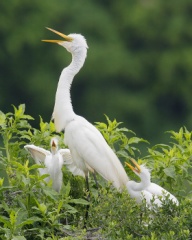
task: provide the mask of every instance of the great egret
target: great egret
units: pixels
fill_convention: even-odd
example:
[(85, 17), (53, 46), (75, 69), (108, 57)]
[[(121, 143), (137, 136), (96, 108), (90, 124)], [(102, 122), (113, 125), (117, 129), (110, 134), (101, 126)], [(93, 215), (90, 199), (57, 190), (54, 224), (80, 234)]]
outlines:
[(151, 177), (150, 172), (144, 165), (140, 165), (133, 159), (131, 159), (131, 160), (135, 166), (135, 167), (126, 162), (126, 164), (141, 180), (142, 181), (138, 183), (134, 181), (128, 181), (126, 185), (129, 193), (132, 198), (135, 198), (138, 203), (141, 203), (143, 199), (145, 199), (148, 206), (152, 205), (151, 204), (151, 200), (154, 199), (154, 203), (159, 207), (163, 205), (162, 204), (161, 198), (163, 201), (163, 199), (167, 198), (177, 205), (179, 205), (179, 203), (175, 196), (174, 196), (166, 190), (158, 185), (154, 183), (151, 182)]
[(58, 139), (56, 138), (52, 138), (51, 141), (51, 152), (40, 147), (33, 145), (25, 145), (24, 148), (28, 151), (29, 151), (32, 157), (35, 161), (37, 164), (45, 166), (44, 168), (39, 168), (39, 171), (40, 175), (47, 174), (51, 175), (45, 179), (46, 183), (50, 181), (51, 178), (52, 181), (52, 185), (53, 189), (59, 192), (61, 188), (63, 180), (62, 167), (64, 165), (66, 165), (68, 169), (72, 172), (73, 175), (79, 175), (85, 177), (84, 172), (77, 168), (72, 159), (69, 149), (58, 149)]
[(63, 69), (58, 84), (53, 114), (56, 130), (58, 131), (65, 130), (64, 140), (65, 144), (69, 147), (72, 157), (77, 167), (83, 171), (88, 182), (88, 172), (91, 171), (91, 172), (95, 171), (108, 181), (112, 182), (115, 187), (120, 190), (125, 186), (129, 179), (121, 163), (113, 151), (109, 146), (100, 132), (90, 123), (84, 118), (75, 114), (71, 102), (70, 91), (71, 85), (74, 77), (82, 67), (85, 61), (87, 54), (87, 49), (88, 47), (85, 38), (79, 34), (69, 34), (68, 36), (47, 27), (47, 29), (55, 33), (63, 38), (62, 40), (41, 40), (46, 42), (57, 43), (63, 47), (72, 54), (72, 61), (69, 66)]

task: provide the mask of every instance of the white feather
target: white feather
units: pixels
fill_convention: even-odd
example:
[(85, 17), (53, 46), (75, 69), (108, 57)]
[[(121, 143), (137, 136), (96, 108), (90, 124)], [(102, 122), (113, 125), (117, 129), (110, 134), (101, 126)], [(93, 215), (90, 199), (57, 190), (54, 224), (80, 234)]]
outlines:
[(52, 138), (51, 141), (51, 152), (40, 147), (33, 145), (25, 145), (24, 148), (29, 151), (32, 157), (35, 161), (38, 164), (44, 166), (44, 168), (38, 168), (40, 175), (47, 174), (51, 175), (45, 179), (46, 183), (50, 181), (51, 178), (52, 182), (52, 185), (53, 189), (59, 192), (61, 188), (63, 180), (62, 166), (64, 165), (71, 171), (73, 175), (79, 175), (84, 177), (84, 173), (79, 169), (76, 166), (72, 159), (69, 149), (62, 149), (58, 150), (58, 142), (57, 138)]
[(73, 175), (76, 176), (76, 175), (79, 176), (85, 177), (85, 175), (83, 171), (76, 166), (73, 160), (69, 149), (60, 149), (58, 152), (61, 156), (63, 160), (63, 164), (66, 165), (66, 166)]
[[(179, 205), (179, 203), (176, 197), (160, 186), (156, 184), (151, 182), (151, 175), (149, 170), (143, 165), (141, 165), (140, 168), (140, 172), (136, 171), (133, 172), (137, 175), (138, 175), (141, 180), (139, 183), (132, 181), (127, 182), (126, 186), (131, 197), (136, 199), (136, 201), (140, 203), (143, 199), (145, 199), (148, 206), (152, 205), (151, 204), (151, 200), (154, 199), (155, 199), (154, 203), (158, 205), (159, 207), (162, 206), (162, 201), (160, 200), (164, 200), (167, 196), (168, 198), (168, 199), (177, 205)], [(158, 197), (162, 196), (161, 197), (161, 198)]]
[[(88, 171), (95, 171), (101, 175), (106, 180), (111, 182), (118, 189), (122, 189), (126, 184), (128, 180), (128, 177), (121, 163), (115, 154), (109, 146), (99, 131), (90, 123), (85, 119), (75, 114), (71, 103), (70, 90), (73, 79), (82, 67), (85, 61), (87, 54), (87, 49), (88, 47), (85, 38), (79, 34), (70, 34), (69, 36), (72, 40), (68, 41), (65, 35), (63, 35), (66, 40), (67, 41), (58, 41), (59, 44), (65, 48), (72, 54), (72, 61), (70, 65), (63, 69), (58, 83), (55, 100), (55, 104), (53, 114), (56, 130), (60, 131), (64, 129), (65, 132), (64, 139), (65, 144), (69, 147), (75, 165), (84, 172), (85, 176), (88, 176)], [(52, 31), (62, 36), (62, 34), (55, 31), (56, 30), (50, 30)]]

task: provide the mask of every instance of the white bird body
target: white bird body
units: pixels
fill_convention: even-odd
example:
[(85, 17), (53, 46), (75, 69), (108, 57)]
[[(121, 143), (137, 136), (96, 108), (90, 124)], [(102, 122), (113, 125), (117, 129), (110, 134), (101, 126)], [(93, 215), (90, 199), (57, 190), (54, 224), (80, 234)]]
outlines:
[(72, 62), (68, 67), (64, 68), (61, 74), (58, 85), (56, 94), (55, 103), (53, 114), (56, 130), (60, 131), (64, 129), (65, 132), (64, 139), (65, 144), (69, 147), (73, 160), (78, 168), (84, 172), (87, 178), (89, 171), (95, 171), (101, 175), (106, 180), (111, 182), (118, 189), (122, 189), (126, 184), (129, 179), (121, 163), (113, 151), (109, 146), (99, 131), (90, 123), (84, 118), (75, 114), (71, 103), (70, 92), (70, 88), (74, 77), (79, 71), (83, 65), (87, 54), (87, 49), (88, 47), (85, 38), (79, 34), (71, 34), (67, 36), (52, 29), (48, 29), (64, 38), (66, 41), (56, 40), (42, 40), (48, 42), (55, 42), (66, 48), (72, 55)]
[(130, 197), (135, 199), (137, 203), (141, 203), (144, 199), (146, 202), (147, 206), (151, 205), (151, 202), (154, 198), (154, 203), (158, 205), (160, 207), (162, 205), (161, 201), (148, 191), (147, 190), (143, 190), (143, 188), (140, 183), (136, 183), (135, 181), (129, 181), (126, 186), (127, 186), (127, 187)]
[(162, 200), (163, 199), (167, 198), (165, 197), (168, 196), (169, 200), (170, 200), (177, 205), (179, 205), (179, 203), (176, 197), (166, 190), (160, 186), (154, 183), (150, 183), (150, 184), (145, 190), (149, 192), (153, 195), (158, 196), (156, 197), (163, 196)]
[(132, 161), (135, 165), (136, 167), (131, 166), (130, 164), (126, 163), (134, 172), (134, 173), (140, 177), (141, 181), (141, 182), (138, 183), (134, 181), (128, 181), (126, 185), (129, 193), (132, 198), (135, 198), (138, 203), (142, 202), (143, 199), (145, 199), (148, 206), (151, 204), (151, 200), (154, 199), (154, 203), (158, 205), (159, 207), (162, 206), (162, 201), (160, 200), (164, 200), (167, 196), (169, 200), (170, 200), (177, 205), (179, 205), (179, 203), (176, 197), (160, 186), (156, 184), (151, 182), (151, 178), (150, 171), (143, 165), (139, 166), (136, 162), (136, 161), (132, 159)]
[(65, 143), (71, 151), (72, 156), (78, 168), (82, 169), (87, 176), (88, 172), (94, 170), (99, 173), (102, 177), (108, 181), (112, 182), (114, 186), (118, 189), (124, 186), (128, 179), (127, 175), (124, 169), (119, 160), (113, 151), (108, 145), (100, 132), (91, 124), (85, 119), (79, 116), (76, 116), (75, 119), (68, 124), (65, 129)]
[(24, 148), (29, 151), (32, 157), (35, 161), (38, 164), (44, 166), (44, 168), (40, 168), (38, 169), (41, 176), (45, 174), (49, 174), (49, 177), (45, 178), (45, 182), (49, 182), (51, 178), (52, 182), (52, 186), (54, 190), (60, 192), (63, 180), (62, 165), (66, 165), (69, 170), (75, 175), (79, 175), (84, 177), (84, 173), (79, 169), (76, 167), (72, 159), (71, 154), (69, 149), (62, 149), (58, 150), (58, 143), (56, 138), (52, 138), (51, 141), (51, 152), (40, 147), (33, 145), (25, 145)]

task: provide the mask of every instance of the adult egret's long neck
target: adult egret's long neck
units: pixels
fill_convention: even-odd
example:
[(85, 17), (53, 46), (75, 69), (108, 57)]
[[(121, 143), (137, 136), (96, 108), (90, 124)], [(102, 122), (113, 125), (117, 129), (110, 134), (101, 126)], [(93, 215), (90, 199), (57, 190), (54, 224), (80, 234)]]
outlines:
[(66, 127), (67, 123), (73, 120), (75, 116), (75, 115), (71, 101), (70, 90), (72, 82), (74, 77), (79, 71), (82, 67), (85, 61), (87, 50), (86, 48), (79, 48), (73, 53), (72, 54), (72, 61), (70, 65), (68, 67), (64, 68), (60, 76), (59, 80), (56, 94), (55, 103), (53, 114), (53, 117), (55, 124), (56, 129), (58, 132), (62, 130)]

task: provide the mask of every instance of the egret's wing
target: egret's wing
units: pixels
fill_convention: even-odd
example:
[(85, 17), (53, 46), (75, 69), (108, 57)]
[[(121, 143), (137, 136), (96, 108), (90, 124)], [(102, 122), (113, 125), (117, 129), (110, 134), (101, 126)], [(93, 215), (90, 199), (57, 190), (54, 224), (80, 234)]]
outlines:
[(149, 206), (153, 203), (152, 202), (158, 206), (159, 207), (161, 207), (162, 203), (156, 196), (145, 190), (143, 190), (142, 192), (141, 190), (141, 195), (142, 199), (145, 199), (148, 206)]
[(34, 145), (25, 145), (24, 148), (29, 151), (32, 157), (38, 165), (39, 164), (44, 163), (46, 157), (52, 154), (48, 151), (40, 147), (38, 147)]
[(61, 154), (63, 160), (63, 164), (66, 165), (74, 163), (73, 162), (71, 154), (69, 149), (61, 149), (57, 152), (60, 154)]
[(162, 196), (164, 200), (165, 196), (169, 196), (169, 199), (176, 203), (178, 205), (179, 203), (176, 197), (166, 190), (160, 186), (154, 183), (152, 183), (145, 189), (156, 196)]
[(104, 178), (108, 181), (112, 182), (114, 186), (118, 189), (125, 185), (129, 180), (127, 175), (121, 163), (111, 148), (110, 148), (101, 134), (96, 128), (82, 117), (77, 116), (74, 120), (69, 123), (65, 129), (65, 142), (68, 146), (71, 152), (73, 158), (77, 166), (81, 169), (84, 167), (77, 165), (84, 162), (85, 167), (89, 166), (97, 172)]
[(63, 164), (63, 165), (67, 165), (66, 166), (73, 175), (77, 175), (80, 176), (85, 177), (85, 175), (83, 171), (76, 166), (72, 158), (71, 153), (69, 149), (61, 149), (58, 151), (61, 156), (62, 156)]
[(162, 191), (164, 190), (166, 189), (164, 189), (158, 185), (154, 183), (150, 183), (150, 185), (145, 189), (152, 194), (153, 194), (157, 196), (161, 196), (162, 195)]

